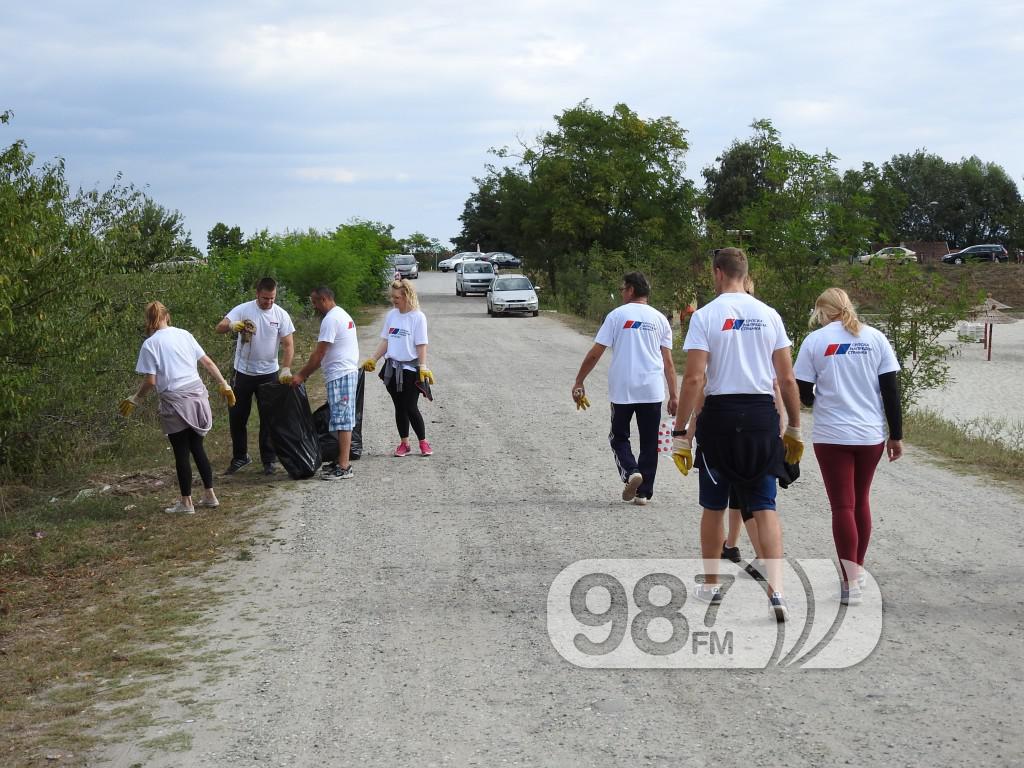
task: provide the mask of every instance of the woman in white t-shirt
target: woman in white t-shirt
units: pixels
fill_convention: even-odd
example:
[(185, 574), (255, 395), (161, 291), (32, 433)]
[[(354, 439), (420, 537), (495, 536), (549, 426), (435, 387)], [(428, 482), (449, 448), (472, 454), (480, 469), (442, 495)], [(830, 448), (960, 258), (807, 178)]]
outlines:
[(810, 324), (823, 326), (803, 339), (794, 370), (804, 405), (813, 406), (813, 445), (832, 510), (833, 536), (843, 575), (841, 602), (848, 604), (860, 602), (863, 582), (863, 566), (871, 532), (870, 491), (873, 475), (884, 451), (893, 462), (902, 456), (902, 420), (898, 379), (899, 365), (889, 341), (881, 332), (861, 322), (847, 293), (839, 288), (829, 288), (817, 298)]
[(386, 362), (380, 373), (394, 404), (396, 422), (401, 442), (392, 454), (397, 457), (404, 457), (411, 452), (409, 441), (410, 425), (417, 436), (421, 455), (428, 456), (432, 454), (432, 447), (426, 438), (424, 420), (418, 408), (418, 400), (421, 392), (430, 397), (429, 385), (434, 383), (432, 373), (426, 366), (428, 341), (426, 316), (420, 311), (416, 291), (409, 280), (402, 279), (391, 282), (390, 291), (393, 308), (386, 316), (380, 336), (381, 340), (371, 358), (367, 359), (361, 366), (364, 371), (375, 371), (377, 361), (383, 357)]
[(220, 392), (230, 407), (235, 403), (234, 393), (216, 365), (205, 353), (191, 333), (171, 326), (168, 309), (157, 300), (146, 305), (145, 313), (147, 338), (140, 351), (136, 371), (145, 377), (135, 394), (123, 400), (119, 406), (120, 413), (127, 418), (150, 389), (156, 389), (159, 396), (159, 417), (173, 449), (180, 492), (180, 500), (165, 512), (193, 514), (191, 456), (199, 470), (205, 492), (198, 506), (217, 507), (219, 503), (213, 489), (212, 469), (203, 445), (203, 438), (213, 425), (208, 393), (198, 374), (197, 363), (201, 364), (218, 383)]

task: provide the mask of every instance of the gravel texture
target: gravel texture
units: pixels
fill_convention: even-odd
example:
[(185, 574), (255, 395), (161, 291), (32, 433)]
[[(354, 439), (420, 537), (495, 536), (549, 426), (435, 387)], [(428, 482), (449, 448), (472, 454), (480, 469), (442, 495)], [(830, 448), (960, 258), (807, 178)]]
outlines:
[[(211, 571), (208, 583), (226, 599), (196, 634), (197, 649), (212, 653), (174, 680), (156, 685), (140, 705), (156, 712), (157, 725), (121, 737), (90, 757), (89, 764), (117, 766), (673, 766), (904, 766), (1021, 765), (1024, 757), (1019, 721), (1023, 703), (1021, 497), (1011, 489), (939, 466), (918, 450), (879, 468), (874, 491), (875, 531), (867, 563), (885, 595), (883, 639), (868, 660), (844, 670), (584, 670), (559, 657), (547, 636), (546, 599), (552, 580), (567, 565), (582, 558), (697, 557), (699, 513), (694, 475), (683, 479), (663, 457), (654, 502), (645, 508), (624, 504), (607, 441), (606, 358), (587, 381), (592, 410), (577, 413), (569, 397), (574, 374), (591, 341), (544, 312), (539, 318), (488, 318), (483, 297), (455, 298), (453, 275), (424, 274), (417, 282), (429, 320), (436, 401), (422, 405), (435, 456), (390, 458), (397, 441), (389, 398), (377, 378), (368, 378), (363, 455), (351, 481), (284, 483), (268, 504), (277, 527), (249, 561), (226, 561)], [(812, 451), (808, 449), (800, 482), (779, 496), (789, 557), (833, 557), (830, 516)], [(376, 343), (378, 326), (359, 329), (364, 353)], [(180, 752), (142, 745), (176, 743)]]

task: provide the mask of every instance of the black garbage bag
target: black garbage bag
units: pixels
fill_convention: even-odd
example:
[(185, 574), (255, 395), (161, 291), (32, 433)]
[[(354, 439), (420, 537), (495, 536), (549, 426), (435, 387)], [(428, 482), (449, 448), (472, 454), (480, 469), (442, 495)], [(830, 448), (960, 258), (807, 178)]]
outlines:
[[(336, 433), (330, 430), (330, 416), (329, 403), (325, 403), (312, 414), (321, 450), (322, 460), (335, 462), (339, 448)], [(363, 446), (361, 433), (362, 429), (364, 393), (365, 387), (365, 371), (359, 370), (356, 392), (355, 423), (352, 433), (352, 442), (350, 452), (350, 460), (358, 460), (361, 455)]]
[(269, 417), (270, 438), (280, 462), (292, 479), (302, 479), (312, 477), (321, 466), (321, 451), (304, 385), (295, 388), (274, 382), (268, 382), (259, 386), (259, 397), (265, 405), (265, 412)]

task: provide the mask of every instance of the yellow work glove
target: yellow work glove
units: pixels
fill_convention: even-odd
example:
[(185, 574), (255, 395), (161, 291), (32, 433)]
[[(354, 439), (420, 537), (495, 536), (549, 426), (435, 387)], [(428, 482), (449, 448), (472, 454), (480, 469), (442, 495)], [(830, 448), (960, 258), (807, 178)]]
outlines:
[(233, 407), (236, 403), (236, 397), (230, 385), (224, 384), (219, 388), (219, 392), (226, 402), (229, 407)]
[(126, 398), (119, 403), (118, 408), (119, 411), (122, 416), (127, 418), (131, 415), (139, 403), (136, 396), (133, 395)]
[(234, 321), (229, 325), (230, 330), (235, 333), (239, 333), (245, 330), (245, 321)]
[(286, 385), (290, 384), (293, 378), (292, 373), (288, 367), (284, 367), (280, 369), (278, 379), (279, 383)]
[(573, 390), (572, 396), (578, 410), (585, 410), (589, 408), (591, 404), (585, 393), (584, 387), (579, 387)]
[(367, 359), (361, 364), (360, 368), (364, 371), (368, 372), (372, 372), (376, 369), (376, 364), (375, 360), (371, 359)]
[(802, 457), (804, 450), (804, 444), (802, 440), (800, 427), (796, 427), (788, 426), (782, 438), (785, 451), (785, 459), (786, 463), (793, 464), (799, 463)]
[(432, 373), (429, 369), (425, 368), (420, 368), (419, 373), (419, 382), (425, 382), (432, 385), (435, 383)]
[(672, 443), (672, 458), (676, 466), (680, 473), (686, 476), (693, 466), (692, 445), (685, 437), (674, 437)]

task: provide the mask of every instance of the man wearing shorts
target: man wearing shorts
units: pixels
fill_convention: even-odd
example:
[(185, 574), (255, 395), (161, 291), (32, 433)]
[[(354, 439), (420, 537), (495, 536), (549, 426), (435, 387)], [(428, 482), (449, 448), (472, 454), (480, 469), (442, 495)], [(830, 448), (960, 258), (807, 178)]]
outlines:
[[(697, 598), (718, 603), (718, 565), (724, 534), (724, 516), (733, 490), (745, 520), (755, 519), (762, 557), (766, 560), (771, 609), (778, 621), (786, 621), (787, 609), (782, 592), (783, 547), (781, 526), (776, 509), (776, 479), (786, 474), (782, 463), (797, 464), (801, 455), (799, 393), (792, 368), (791, 343), (778, 313), (743, 290), (749, 264), (743, 251), (735, 248), (716, 249), (712, 268), (717, 298), (694, 313), (684, 343), (687, 356), (673, 438), (673, 458), (684, 476), (695, 463), (698, 468), (700, 505), (703, 509), (701, 524), (701, 551), (705, 562), (706, 582), (697, 592)], [(773, 379), (777, 379), (789, 424), (781, 440), (779, 434), (779, 414), (775, 407)], [(704, 405), (696, 421), (689, 422), (700, 397), (702, 384), (705, 389)], [(695, 462), (691, 449), (694, 435), (699, 446)]]
[(322, 320), (317, 345), (308, 362), (291, 381), (295, 388), (322, 366), (325, 378), (330, 415), (329, 428), (336, 433), (339, 449), (338, 459), (322, 468), (321, 478), (325, 480), (348, 479), (354, 477), (350, 463), (350, 451), (355, 418), (356, 392), (359, 353), (356, 327), (350, 315), (336, 304), (333, 291), (324, 285), (312, 290), (310, 300)]

